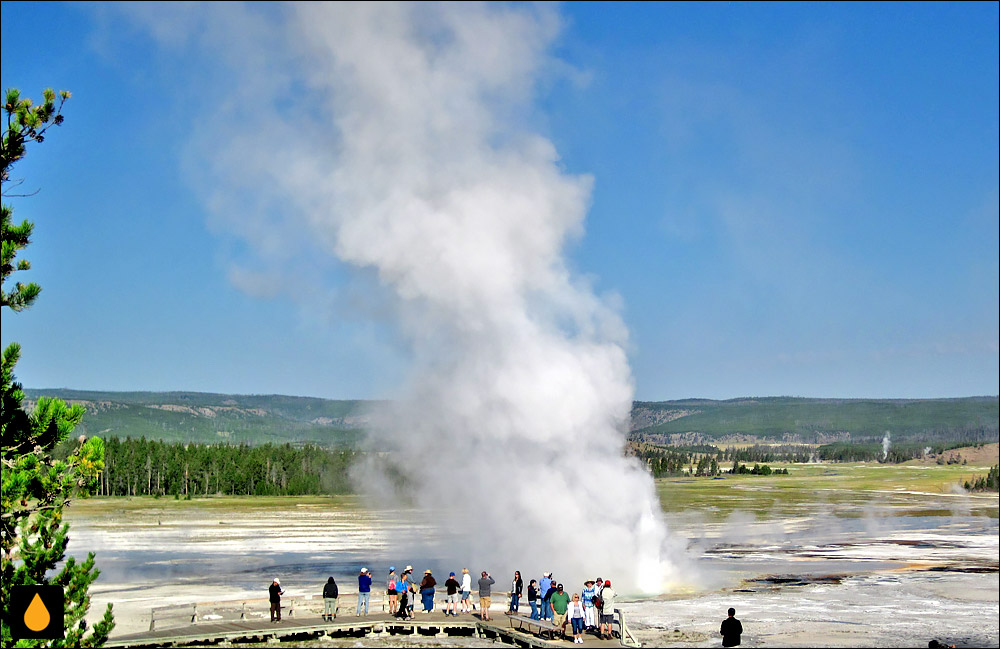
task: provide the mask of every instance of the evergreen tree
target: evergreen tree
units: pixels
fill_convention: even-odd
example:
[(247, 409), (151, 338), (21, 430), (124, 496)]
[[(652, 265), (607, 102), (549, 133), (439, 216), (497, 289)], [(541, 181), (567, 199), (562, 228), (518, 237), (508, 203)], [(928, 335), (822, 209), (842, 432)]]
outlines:
[[(31, 414), (23, 408), (24, 392), (12, 373), (20, 355), (20, 346), (13, 342), (3, 351), (0, 384), (0, 459), (2, 466), (0, 537), (3, 546), (0, 561), (2, 610), (0, 641), (4, 647), (86, 647), (103, 645), (114, 625), (110, 603), (102, 620), (88, 634), (82, 623), (91, 603), (87, 588), (100, 573), (94, 566), (94, 553), (80, 564), (73, 557), (65, 558), (69, 526), (63, 520), (63, 509), (74, 495), (86, 495), (94, 490), (103, 461), (103, 442), (98, 438), (80, 439), (64, 459), (56, 458), (55, 447), (69, 436), (84, 414), (82, 406), (69, 407), (58, 399), (40, 398)], [(21, 97), (17, 90), (7, 90), (5, 106), (6, 121), (2, 142), (2, 196), (11, 196), (8, 187), (12, 166), (25, 155), (27, 142), (43, 142), (47, 129), (62, 122), (61, 109), (70, 93), (61, 91), (57, 105), (55, 92), (47, 88), (41, 106)], [(12, 586), (36, 584), (60, 585), (64, 590), (65, 637), (58, 640), (20, 640), (14, 645), (10, 626)], [(12, 221), (13, 211), (8, 204), (2, 204), (2, 281), (0, 285), (0, 305), (18, 313), (32, 304), (41, 290), (37, 284), (16, 282), (9, 292), (6, 284), (12, 273), (30, 269), (28, 261), (14, 259), (29, 243), (33, 224), (26, 220), (15, 226)]]

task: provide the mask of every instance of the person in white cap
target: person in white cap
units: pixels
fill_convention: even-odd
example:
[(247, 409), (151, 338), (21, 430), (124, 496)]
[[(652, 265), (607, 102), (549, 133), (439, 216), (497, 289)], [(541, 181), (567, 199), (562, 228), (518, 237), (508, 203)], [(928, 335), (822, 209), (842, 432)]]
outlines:
[(360, 616), (363, 606), (366, 617), (369, 612), (370, 594), (372, 579), (366, 567), (362, 567), (358, 579), (359, 588), (358, 593), (358, 600), (356, 616)]
[(269, 587), (270, 612), (271, 622), (281, 622), (281, 616), (280, 595), (284, 592), (280, 585), (280, 580), (276, 577)]

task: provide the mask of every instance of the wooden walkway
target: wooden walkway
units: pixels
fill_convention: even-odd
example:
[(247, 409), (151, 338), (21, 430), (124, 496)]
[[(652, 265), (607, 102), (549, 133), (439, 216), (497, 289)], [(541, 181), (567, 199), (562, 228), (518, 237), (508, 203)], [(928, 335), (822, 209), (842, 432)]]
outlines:
[[(226, 642), (264, 642), (270, 639), (289, 641), (303, 641), (324, 636), (355, 637), (388, 637), (394, 635), (450, 636), (475, 636), (497, 640), (517, 646), (544, 649), (572, 644), (572, 636), (567, 640), (550, 640), (517, 629), (502, 612), (487, 621), (480, 620), (478, 614), (465, 614), (454, 617), (436, 611), (426, 614), (417, 612), (414, 620), (399, 620), (385, 613), (376, 613), (360, 617), (349, 614), (341, 614), (330, 623), (317, 616), (285, 617), (280, 623), (263, 620), (205, 621), (109, 638), (104, 647), (123, 649)], [(625, 628), (624, 640), (600, 640), (586, 633), (584, 646), (595, 648), (601, 647), (640, 646), (629, 633), (620, 612), (616, 610), (616, 630)]]

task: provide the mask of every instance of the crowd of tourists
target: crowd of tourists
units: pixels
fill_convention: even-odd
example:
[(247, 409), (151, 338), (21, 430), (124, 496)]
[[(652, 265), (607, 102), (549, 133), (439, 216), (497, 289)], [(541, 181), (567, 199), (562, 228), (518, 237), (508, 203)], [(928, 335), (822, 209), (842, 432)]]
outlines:
[[(510, 585), (507, 615), (521, 615), (523, 598), (531, 608), (530, 619), (549, 622), (565, 633), (567, 626), (571, 626), (574, 642), (581, 643), (584, 632), (590, 631), (601, 637), (611, 637), (616, 594), (609, 580), (598, 578), (585, 580), (579, 592), (570, 594), (563, 584), (556, 581), (551, 572), (545, 572), (539, 580), (531, 579), (525, 587), (520, 571), (515, 571)], [(421, 579), (417, 580), (412, 566), (408, 565), (398, 574), (395, 566), (390, 567), (384, 583), (388, 613), (400, 619), (413, 619), (417, 610), (424, 614), (434, 612), (438, 583), (430, 569), (425, 570)], [(474, 591), (478, 598), (479, 615), (482, 620), (490, 620), (492, 593), (496, 581), (488, 571), (482, 571), (475, 583), (469, 568), (462, 568), (460, 575), (452, 571), (441, 586), (444, 590), (444, 615), (451, 616), (475, 613)], [(374, 581), (368, 567), (362, 567), (358, 575), (356, 616), (368, 615)], [(337, 616), (339, 588), (332, 575), (323, 588), (324, 611), (322, 617), (328, 622)], [(281, 622), (280, 596), (284, 593), (276, 577), (269, 589), (272, 622)], [(421, 605), (417, 609), (417, 597)]]
[[(612, 639), (616, 596), (611, 581), (600, 578), (584, 580), (580, 592), (570, 594), (563, 584), (556, 580), (551, 572), (545, 572), (539, 580), (530, 579), (526, 591), (520, 571), (515, 571), (510, 585), (507, 615), (521, 615), (521, 600), (524, 595), (531, 610), (530, 620), (546, 621), (566, 635), (566, 627), (570, 625), (574, 643), (583, 643), (583, 634), (590, 631), (600, 638)], [(399, 619), (413, 619), (418, 593), (421, 600), (421, 613), (430, 613), (434, 610), (437, 581), (429, 568), (418, 583), (413, 575), (413, 567), (408, 565), (398, 575), (394, 566), (389, 568), (385, 583), (388, 612)], [(462, 568), (460, 580), (454, 571), (443, 584), (445, 592), (444, 615), (474, 614), (472, 575), (468, 568)], [(487, 571), (483, 571), (476, 583), (481, 620), (490, 621), (492, 587), (497, 583)], [(368, 615), (373, 579), (368, 568), (364, 567), (359, 571), (356, 616)], [(735, 617), (735, 609), (731, 608), (720, 629), (724, 647), (739, 646), (743, 627)], [(328, 622), (336, 618), (340, 588), (331, 575), (323, 589), (324, 608), (323, 619)], [(269, 588), (271, 622), (281, 622), (281, 595), (285, 593), (276, 577)]]
[[(567, 626), (571, 626), (574, 643), (583, 643), (583, 633), (592, 631), (599, 638), (611, 638), (613, 633), (614, 611), (616, 594), (610, 580), (605, 580), (600, 577), (585, 580), (579, 592), (569, 593), (564, 584), (557, 581), (551, 572), (544, 572), (540, 580), (531, 579), (527, 587), (527, 601), (531, 609), (530, 617), (534, 620), (545, 620), (560, 628), (564, 634)], [(515, 572), (509, 614), (518, 614), (523, 583), (519, 572)]]

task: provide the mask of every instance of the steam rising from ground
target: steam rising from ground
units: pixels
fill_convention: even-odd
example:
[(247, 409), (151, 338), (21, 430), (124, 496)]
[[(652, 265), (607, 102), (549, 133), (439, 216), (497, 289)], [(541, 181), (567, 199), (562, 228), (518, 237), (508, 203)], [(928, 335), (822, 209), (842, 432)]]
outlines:
[[(616, 579), (619, 590), (657, 592), (678, 576), (651, 477), (633, 460), (622, 456), (633, 390), (625, 352), (626, 330), (617, 314), (567, 269), (563, 254), (568, 240), (580, 236), (591, 189), (590, 178), (564, 174), (552, 142), (525, 129), (537, 82), (559, 25), (551, 7), (466, 4), (317, 3), (285, 8), (293, 68), (286, 70), (317, 100), (308, 114), (289, 115), (276, 97), (268, 133), (231, 137), (231, 144), (214, 156), (225, 174), (238, 170), (251, 197), (265, 185), (297, 212), (293, 224), (344, 262), (373, 271), (396, 299), (400, 327), (414, 354), (413, 372), (392, 416), (379, 427), (380, 445), (395, 449), (393, 467), (417, 486), (407, 496), (447, 524), (472, 536), (450, 556), (470, 561), (470, 568), (518, 567), (528, 576), (546, 569), (574, 582), (600, 575)], [(240, 223), (245, 237), (261, 252), (276, 248), (255, 233), (276, 231)], [(253, 89), (294, 87), (293, 83), (248, 83)], [(269, 65), (251, 53), (247, 64)], [(274, 80), (287, 71), (270, 68)], [(217, 205), (234, 199), (217, 194)]]
[(882, 447), (883, 453), (882, 460), (885, 461), (891, 446), (891, 435), (889, 431), (886, 431), (882, 441)]

